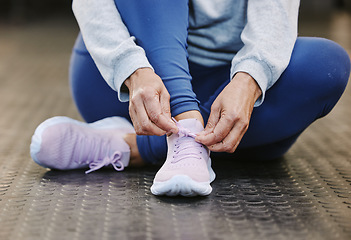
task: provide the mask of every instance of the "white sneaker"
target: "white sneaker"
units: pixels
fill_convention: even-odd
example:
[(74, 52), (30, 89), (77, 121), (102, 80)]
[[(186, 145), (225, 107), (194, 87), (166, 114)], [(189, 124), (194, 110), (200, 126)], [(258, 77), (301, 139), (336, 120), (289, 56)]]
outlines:
[(204, 129), (202, 125), (197, 119), (186, 119), (178, 121), (177, 124), (179, 130), (178, 134), (173, 134), (167, 138), (168, 149), (167, 158), (164, 164), (157, 173), (154, 179), (151, 191), (154, 195), (162, 195), (173, 196), (180, 195), (189, 197), (199, 195), (203, 196), (211, 194), (212, 188), (210, 184), (215, 178), (215, 174), (211, 167), (211, 160), (209, 156), (210, 152), (205, 146), (195, 141), (196, 134)]

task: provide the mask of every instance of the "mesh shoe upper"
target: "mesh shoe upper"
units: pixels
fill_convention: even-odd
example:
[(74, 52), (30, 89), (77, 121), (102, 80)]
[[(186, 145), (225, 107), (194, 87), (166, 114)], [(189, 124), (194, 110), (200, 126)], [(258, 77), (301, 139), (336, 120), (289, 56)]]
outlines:
[(37, 129), (32, 138), (31, 151), (32, 158), (39, 164), (45, 167), (63, 170), (91, 167), (86, 173), (90, 172), (111, 164), (116, 170), (121, 171), (129, 162), (130, 152), (129, 147), (122, 138), (124, 134), (134, 132), (132, 126), (119, 118), (115, 118), (104, 119), (92, 124), (88, 124), (64, 117), (55, 117), (43, 122)]
[(168, 180), (177, 175), (185, 175), (198, 182), (209, 182), (211, 177), (209, 171), (210, 165), (209, 150), (201, 144), (195, 141), (196, 132), (197, 133), (204, 129), (202, 125), (197, 119), (188, 119), (177, 122), (179, 130), (178, 134), (174, 134), (168, 137), (167, 136), (168, 149), (167, 160), (155, 176), (154, 182), (163, 182)]

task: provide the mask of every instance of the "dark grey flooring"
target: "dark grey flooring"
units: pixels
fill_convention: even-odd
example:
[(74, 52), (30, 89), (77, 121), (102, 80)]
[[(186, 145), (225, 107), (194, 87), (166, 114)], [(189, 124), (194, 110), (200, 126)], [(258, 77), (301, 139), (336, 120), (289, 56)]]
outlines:
[[(153, 196), (149, 190), (157, 168), (129, 169), (120, 173), (107, 169), (85, 175), (83, 171), (52, 171), (37, 166), (29, 156), (30, 137), (39, 123), (51, 116), (64, 115), (80, 119), (70, 96), (67, 77), (70, 52), (78, 30), (73, 18), (57, 18), (16, 25), (0, 23), (0, 234), (0, 240), (27, 239), (165, 239), (351, 239), (351, 100), (350, 85), (337, 106), (329, 116), (316, 122), (305, 132), (283, 159), (266, 163), (214, 160), (214, 166), (217, 176), (211, 196), (201, 198), (170, 198)], [(300, 20), (300, 35), (321, 36), (335, 40), (351, 52), (351, 15), (343, 12), (317, 18), (310, 16)]]

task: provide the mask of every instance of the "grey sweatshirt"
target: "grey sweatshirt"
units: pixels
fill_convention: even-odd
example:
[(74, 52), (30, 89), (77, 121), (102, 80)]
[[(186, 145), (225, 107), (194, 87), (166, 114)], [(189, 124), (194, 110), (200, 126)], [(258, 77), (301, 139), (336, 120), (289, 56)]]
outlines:
[[(297, 27), (299, 0), (190, 0), (189, 25), (188, 45), (189, 61), (206, 66), (219, 66), (225, 64), (231, 64), (231, 78), (238, 72), (247, 72), (256, 80), (262, 91), (262, 95), (254, 106), (259, 106), (264, 100), (265, 93), (278, 79), (288, 65), (297, 35)], [(148, 61), (144, 50), (135, 44), (135, 38), (130, 35), (120, 16), (113, 0), (73, 0), (72, 8), (78, 23), (87, 48), (104, 79), (112, 89), (118, 92), (118, 96), (121, 101), (129, 101), (128, 92), (122, 92), (121, 88), (125, 80), (136, 70), (143, 67), (152, 67)]]

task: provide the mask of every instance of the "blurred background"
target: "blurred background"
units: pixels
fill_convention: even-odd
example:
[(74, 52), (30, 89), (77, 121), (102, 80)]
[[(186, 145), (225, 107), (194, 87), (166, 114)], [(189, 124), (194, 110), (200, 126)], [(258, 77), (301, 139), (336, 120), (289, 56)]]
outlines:
[[(70, 11), (71, 1), (63, 0), (0, 0), (0, 15), (2, 20), (9, 20), (13, 22), (22, 22), (35, 19), (41, 19), (54, 16), (58, 14), (65, 15), (70, 15)], [(335, 8), (342, 9), (351, 9), (351, 0), (301, 0), (301, 9), (303, 13), (314, 14), (328, 13)]]
[[(71, 1), (65, 0), (0, 0), (0, 20), (15, 23), (23, 23), (27, 21), (56, 17), (57, 15), (66, 16), (71, 16)], [(341, 9), (351, 11), (351, 0), (301, 0), (301, 15), (309, 15), (330, 14), (333, 10), (337, 9)]]

